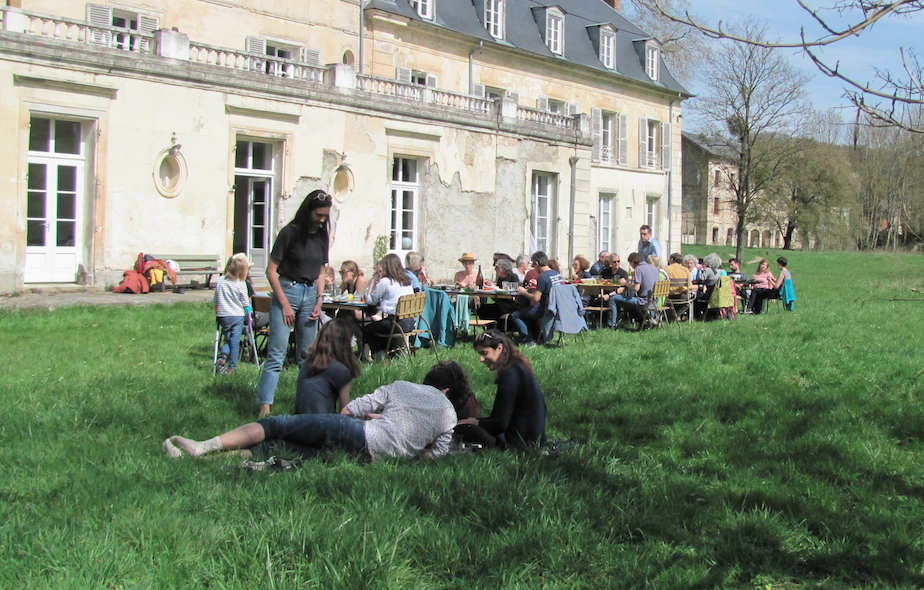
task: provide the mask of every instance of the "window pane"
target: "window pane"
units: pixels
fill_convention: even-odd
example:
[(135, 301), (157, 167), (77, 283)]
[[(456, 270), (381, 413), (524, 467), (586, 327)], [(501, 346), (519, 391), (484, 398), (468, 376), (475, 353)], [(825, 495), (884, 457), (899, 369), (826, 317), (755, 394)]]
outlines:
[(537, 200), (538, 216), (544, 218), (548, 216), (548, 198), (538, 198)]
[(409, 231), (413, 229), (413, 211), (405, 211), (402, 217), (402, 221), (403, 223), (402, 227), (405, 231)]
[(59, 166), (58, 168), (57, 187), (58, 191), (67, 191), (72, 192), (76, 191), (76, 175), (77, 169), (73, 166)]
[(71, 121), (55, 121), (55, 152), (66, 154), (80, 154), (80, 123)]
[(255, 181), (253, 184), (253, 199), (254, 203), (266, 203), (266, 181)]
[(403, 209), (408, 210), (412, 210), (414, 205), (414, 191), (403, 191)]
[(27, 206), (27, 217), (43, 219), (46, 217), (46, 194), (43, 192), (35, 192), (31, 191), (28, 193)]
[(398, 199), (399, 191), (393, 189), (392, 194), (392, 200), (391, 207), (393, 211), (398, 208)]
[(265, 213), (265, 206), (262, 204), (254, 204), (252, 211), (252, 225), (259, 226), (264, 225)]
[(394, 158), (393, 160), (392, 181), (400, 181), (400, 158)]
[(412, 159), (403, 159), (403, 176), (402, 180), (406, 182), (410, 182), (417, 183), (417, 161)]
[(253, 151), (252, 168), (262, 170), (272, 170), (272, 165), (271, 161), (272, 153), (272, 146), (269, 144), (254, 142), (253, 144)]
[(75, 244), (75, 221), (58, 221), (57, 226), (57, 236), (56, 245), (59, 247), (73, 247)]
[(42, 164), (32, 164), (30, 163), (28, 167), (28, 190), (46, 190), (46, 165)]
[(67, 219), (71, 220), (76, 219), (76, 195), (73, 193), (59, 193), (57, 196), (57, 211), (56, 215), (58, 219)]
[(235, 163), (235, 168), (248, 168), (249, 142), (237, 140), (236, 144)]
[(263, 248), (264, 240), (264, 228), (260, 227), (252, 227), (252, 240), (251, 244), (253, 248)]
[(50, 119), (31, 117), (29, 151), (49, 152), (50, 128)]
[(45, 225), (43, 221), (39, 220), (31, 220), (27, 222), (27, 246), (36, 246), (40, 247), (45, 246)]

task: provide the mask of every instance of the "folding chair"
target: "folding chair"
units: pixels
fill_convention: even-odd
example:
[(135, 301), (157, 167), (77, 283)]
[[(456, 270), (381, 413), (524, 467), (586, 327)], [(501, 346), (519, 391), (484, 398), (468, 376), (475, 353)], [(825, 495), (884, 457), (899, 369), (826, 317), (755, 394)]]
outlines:
[[(426, 292), (422, 292), (399, 297), (395, 318), (388, 333), (380, 333), (379, 336), (387, 337), (386, 355), (392, 352), (402, 350), (406, 351), (409, 356), (415, 354), (417, 348), (410, 346), (410, 338), (425, 334), (432, 342), (433, 336), (426, 318), (422, 317), (427, 296)], [(415, 327), (407, 332), (400, 326), (400, 321), (411, 318), (415, 319)], [(439, 361), (437, 346), (430, 346)], [(392, 347), (392, 343), (396, 338), (399, 343), (397, 347)], [(421, 324), (426, 327), (421, 328)]]
[[(677, 310), (685, 307), (689, 322), (693, 322), (693, 304), (695, 295), (691, 288), (690, 280), (685, 278), (670, 279), (670, 288), (673, 292), (668, 297), (668, 301), (671, 305), (676, 316), (679, 322), (681, 315)], [(680, 292), (677, 292), (680, 288), (684, 290)]]
[(652, 298), (648, 304), (654, 303), (655, 320), (661, 325), (669, 321), (667, 311), (674, 311), (673, 305), (668, 301), (671, 285), (670, 281), (665, 280), (656, 282), (652, 292)]
[(490, 328), (498, 325), (496, 320), (478, 318), (477, 311), (481, 304), (480, 298), (476, 297), (475, 296), (473, 304), (473, 311), (468, 322), (472, 330), (473, 335), (477, 334), (477, 329), (480, 327), (484, 333)]
[[(251, 354), (255, 365), (259, 370), (260, 366), (251, 322), (246, 318), (243, 327), (241, 337), (242, 339), (239, 358), (240, 362), (249, 362)], [(218, 366), (217, 362), (219, 355), (219, 351), (224, 343), (223, 340), (221, 326), (216, 321), (216, 330), (214, 339), (213, 354), (213, 376), (217, 374)]]

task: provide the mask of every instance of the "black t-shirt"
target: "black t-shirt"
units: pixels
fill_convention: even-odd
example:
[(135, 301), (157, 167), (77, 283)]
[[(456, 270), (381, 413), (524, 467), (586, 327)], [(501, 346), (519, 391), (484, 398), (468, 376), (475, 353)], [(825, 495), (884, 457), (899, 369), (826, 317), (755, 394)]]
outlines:
[(272, 248), (271, 257), (278, 262), (278, 274), (299, 282), (312, 282), (317, 280), (320, 274), (322, 266), (328, 263), (329, 240), (326, 232), (322, 228), (313, 234), (308, 234), (306, 239), (293, 224), (288, 224), (280, 231)]
[(516, 362), (500, 373), (497, 379), (497, 393), (490, 417), (479, 419), (480, 426), (499, 439), (499, 444), (504, 447), (521, 447), (546, 443), (545, 423), (547, 410), (544, 396), (534, 375), (521, 362)]
[(308, 375), (310, 363), (306, 362), (302, 365), (297, 383), (297, 391), (294, 414), (323, 414), (336, 412), (336, 404), (340, 389), (349, 383), (352, 379), (349, 369), (339, 361), (331, 361), (330, 367), (314, 375)]

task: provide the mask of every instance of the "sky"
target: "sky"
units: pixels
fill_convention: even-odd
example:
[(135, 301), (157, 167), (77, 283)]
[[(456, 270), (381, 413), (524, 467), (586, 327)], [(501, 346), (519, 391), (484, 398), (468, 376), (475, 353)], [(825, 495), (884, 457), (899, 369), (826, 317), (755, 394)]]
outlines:
[[(859, 82), (875, 82), (873, 66), (900, 74), (904, 73), (900, 48), (917, 50), (924, 53), (924, 10), (909, 17), (890, 16), (880, 21), (857, 37), (846, 38), (818, 51), (819, 56), (831, 65), (839, 61), (841, 72)], [(714, 25), (720, 20), (729, 23), (748, 15), (767, 24), (768, 35), (786, 41), (798, 41), (800, 28), (805, 27), (807, 38), (819, 38), (823, 31), (795, 0), (689, 0), (691, 12), (699, 16), (710, 25)], [(782, 49), (791, 55), (792, 63), (813, 77), (807, 88), (809, 98), (816, 110), (843, 107), (849, 104), (843, 97), (844, 82), (825, 76), (802, 51)], [(832, 5), (836, 0), (806, 0), (806, 4), (815, 8)], [(855, 110), (848, 108), (839, 110), (845, 120), (852, 120)], [(700, 90), (695, 83), (689, 86), (694, 95)], [(842, 25), (835, 13), (829, 22)]]

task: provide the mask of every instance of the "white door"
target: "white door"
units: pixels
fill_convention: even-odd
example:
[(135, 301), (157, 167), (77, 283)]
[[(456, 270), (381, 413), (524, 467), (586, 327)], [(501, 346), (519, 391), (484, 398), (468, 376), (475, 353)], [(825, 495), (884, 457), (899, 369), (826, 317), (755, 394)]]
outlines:
[(55, 282), (76, 282), (78, 268), (81, 260), (85, 172), (81, 123), (33, 117), (31, 121), (27, 189), (26, 232), (26, 259), (23, 282), (30, 283)]
[(272, 178), (237, 176), (235, 182), (235, 224), (234, 251), (246, 253), (256, 269), (265, 269), (268, 259), (270, 247), (268, 243), (269, 231), (270, 208), (272, 199)]

